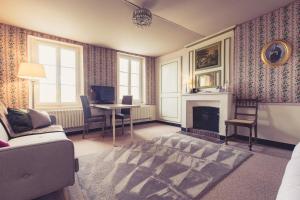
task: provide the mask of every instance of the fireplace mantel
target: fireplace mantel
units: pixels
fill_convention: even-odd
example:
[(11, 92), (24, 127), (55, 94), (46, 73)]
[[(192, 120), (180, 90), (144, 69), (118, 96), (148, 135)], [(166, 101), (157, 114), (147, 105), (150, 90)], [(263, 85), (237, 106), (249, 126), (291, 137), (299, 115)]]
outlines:
[(219, 108), (219, 134), (224, 136), (225, 134), (225, 120), (229, 119), (231, 117), (231, 113), (232, 109), (231, 110), (232, 102), (232, 93), (226, 92), (206, 92), (200, 93), (202, 92), (198, 93), (188, 94), (183, 94), (182, 97), (182, 106), (181, 119), (182, 123), (181, 126), (186, 129), (188, 128), (192, 128), (193, 126), (193, 110), (192, 112), (193, 107), (198, 106), (208, 106), (215, 107)]

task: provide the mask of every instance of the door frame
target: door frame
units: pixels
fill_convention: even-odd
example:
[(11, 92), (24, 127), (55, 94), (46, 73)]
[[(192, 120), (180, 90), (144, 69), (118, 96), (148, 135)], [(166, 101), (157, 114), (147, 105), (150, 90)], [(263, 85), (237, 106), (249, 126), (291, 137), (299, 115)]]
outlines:
[[(159, 120), (174, 123), (181, 123), (181, 104), (182, 86), (182, 56), (179, 57), (174, 59), (167, 60), (159, 64), (159, 116)], [(162, 94), (162, 66), (175, 62), (177, 63), (178, 71), (178, 82), (177, 80), (178, 87), (177, 85), (178, 91), (175, 93), (172, 94), (174, 95), (168, 98), (177, 98), (178, 102), (177, 109), (177, 118), (162, 116), (162, 98), (164, 98), (164, 96)]]

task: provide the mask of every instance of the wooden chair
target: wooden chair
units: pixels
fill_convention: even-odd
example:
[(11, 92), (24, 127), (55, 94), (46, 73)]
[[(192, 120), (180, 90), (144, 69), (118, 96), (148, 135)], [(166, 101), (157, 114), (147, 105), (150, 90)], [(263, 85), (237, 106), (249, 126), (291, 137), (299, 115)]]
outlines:
[[(259, 104), (258, 98), (252, 99), (242, 99), (236, 98), (234, 119), (227, 120), (225, 121), (226, 129), (225, 138), (225, 142), (226, 146), (228, 143), (228, 139), (227, 141), (228, 135), (228, 126), (230, 125), (234, 126), (234, 135), (237, 135), (237, 126), (249, 128), (249, 149), (251, 152), (252, 148), (252, 130), (254, 127), (255, 137), (255, 141), (257, 138), (257, 127), (258, 107), (258, 102)], [(243, 109), (247, 109), (247, 113), (240, 110)], [(248, 113), (251, 109), (252, 113)], [(243, 116), (243, 118), (242, 119), (239, 117)]]
[[(122, 121), (122, 134), (124, 134), (124, 122), (125, 120), (130, 118), (130, 109), (126, 108), (124, 109), (120, 109), (122, 110), (118, 113), (116, 113), (115, 118), (117, 119), (121, 119)], [(131, 105), (132, 105), (133, 101), (133, 97), (128, 95), (129, 96), (123, 96), (122, 100), (122, 104)], [(110, 124), (112, 124), (112, 116), (111, 114), (110, 120)]]
[(104, 115), (92, 115), (92, 114), (89, 101), (87, 96), (80, 96), (81, 101), (83, 109), (84, 119), (84, 131), (82, 137), (83, 138), (85, 138), (85, 134), (87, 134), (89, 130), (89, 125), (93, 123), (98, 123), (102, 124), (102, 128), (104, 132), (106, 124), (106, 116)]

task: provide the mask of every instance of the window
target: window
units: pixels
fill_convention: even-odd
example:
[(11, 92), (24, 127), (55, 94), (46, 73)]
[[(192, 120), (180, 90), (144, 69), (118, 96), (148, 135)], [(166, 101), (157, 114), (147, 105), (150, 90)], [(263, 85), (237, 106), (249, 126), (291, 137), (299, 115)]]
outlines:
[(53, 41), (34, 37), (29, 37), (30, 45), (30, 60), (33, 62), (43, 64), (46, 72), (46, 78), (39, 81), (35, 86), (35, 107), (48, 107), (71, 106), (75, 106), (79, 104), (79, 97), (82, 91), (82, 66), (81, 62), (82, 52), (82, 48), (81, 46)]
[(122, 54), (118, 54), (118, 97), (120, 102), (122, 98), (125, 95), (132, 95), (135, 103), (142, 103), (143, 101), (143, 85), (144, 85), (142, 81), (143, 73), (143, 58), (139, 57)]

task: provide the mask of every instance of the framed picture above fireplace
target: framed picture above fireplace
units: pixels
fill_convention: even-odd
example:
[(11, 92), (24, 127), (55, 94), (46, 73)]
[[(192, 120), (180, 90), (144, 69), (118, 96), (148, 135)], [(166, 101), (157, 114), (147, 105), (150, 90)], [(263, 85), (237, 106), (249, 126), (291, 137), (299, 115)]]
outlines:
[(217, 42), (208, 46), (198, 49), (195, 50), (195, 71), (199, 71), (208, 68), (219, 67), (221, 64), (221, 42)]
[(207, 88), (215, 88), (221, 85), (221, 70), (217, 70), (219, 71), (216, 71), (205, 73), (195, 75), (195, 87), (198, 88), (202, 89)]

